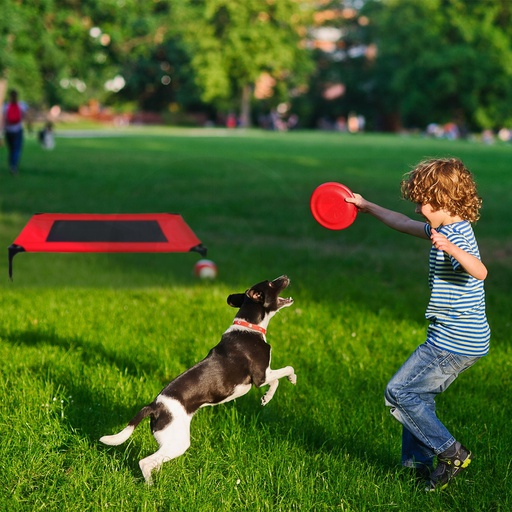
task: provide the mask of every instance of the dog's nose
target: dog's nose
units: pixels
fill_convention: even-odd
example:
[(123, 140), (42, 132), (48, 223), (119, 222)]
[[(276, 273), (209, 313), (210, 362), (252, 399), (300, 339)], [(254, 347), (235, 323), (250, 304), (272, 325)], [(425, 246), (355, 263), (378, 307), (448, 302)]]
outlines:
[(282, 275), (271, 282), (269, 283), (271, 287), (277, 287), (275, 286), (282, 287), (284, 284), (284, 287), (288, 286), (290, 281), (289, 279), (286, 275)]

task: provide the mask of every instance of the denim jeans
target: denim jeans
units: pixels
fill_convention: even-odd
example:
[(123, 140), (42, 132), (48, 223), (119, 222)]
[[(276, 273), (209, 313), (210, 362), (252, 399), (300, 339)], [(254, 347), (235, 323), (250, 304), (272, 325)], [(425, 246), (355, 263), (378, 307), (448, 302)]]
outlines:
[(425, 342), (417, 348), (392, 378), (386, 387), (385, 396), (386, 405), (391, 407), (391, 414), (403, 425), (402, 440), (402, 465), (415, 468), (417, 464), (424, 464), (432, 466), (434, 457), (448, 448), (456, 441), (436, 415), (435, 396), (447, 389), (459, 374), (473, 365), (480, 357), (465, 356), (452, 353), (438, 348)]
[(5, 137), (8, 149), (8, 160), (9, 166), (11, 170), (16, 170), (20, 159), (22, 150), (23, 142), (23, 130), (12, 132), (5, 131)]

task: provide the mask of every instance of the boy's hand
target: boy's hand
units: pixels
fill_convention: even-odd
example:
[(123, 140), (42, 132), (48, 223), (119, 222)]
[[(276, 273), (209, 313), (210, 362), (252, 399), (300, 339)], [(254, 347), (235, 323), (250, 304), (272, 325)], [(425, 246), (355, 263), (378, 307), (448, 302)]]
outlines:
[(447, 238), (447, 237), (439, 233), (435, 229), (431, 229), (431, 238), (433, 246), (438, 250), (442, 251), (452, 256), (453, 248), (455, 247)]
[(368, 205), (369, 203), (359, 194), (354, 194), (354, 197), (348, 197), (344, 200), (348, 203), (354, 204), (360, 212), (367, 212), (368, 210)]
[(431, 238), (433, 246), (437, 249), (444, 252), (458, 261), (465, 271), (478, 280), (484, 280), (487, 275), (487, 270), (484, 264), (476, 257), (470, 254), (449, 241), (445, 236), (439, 233), (434, 229), (430, 232), (432, 233)]

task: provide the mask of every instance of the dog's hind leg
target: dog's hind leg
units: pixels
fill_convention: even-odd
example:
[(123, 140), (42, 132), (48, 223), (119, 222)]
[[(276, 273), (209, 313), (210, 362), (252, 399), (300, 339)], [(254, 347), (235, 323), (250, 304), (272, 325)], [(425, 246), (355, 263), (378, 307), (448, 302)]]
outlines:
[(164, 462), (174, 459), (186, 452), (190, 445), (190, 425), (192, 416), (188, 415), (185, 410), (179, 402), (175, 400), (160, 396), (156, 401), (164, 403), (172, 416), (171, 422), (163, 429), (154, 431), (153, 434), (159, 445), (159, 449), (153, 454), (139, 461), (139, 466), (147, 483), (152, 484), (151, 475), (152, 471), (159, 469)]
[(139, 461), (139, 466), (143, 474), (145, 480), (148, 485), (152, 485), (152, 480), (151, 475), (153, 470), (158, 470), (164, 462), (174, 459), (186, 452), (190, 445), (190, 435), (187, 440), (181, 438), (180, 442), (170, 434), (158, 451), (151, 455)]
[(269, 388), (261, 400), (263, 406), (269, 403), (270, 400), (272, 399), (279, 384), (279, 379), (283, 377), (287, 377), (290, 382), (295, 385), (297, 379), (293, 367), (288, 366), (283, 368), (276, 370), (267, 369), (265, 377), (265, 382), (261, 385), (269, 385)]

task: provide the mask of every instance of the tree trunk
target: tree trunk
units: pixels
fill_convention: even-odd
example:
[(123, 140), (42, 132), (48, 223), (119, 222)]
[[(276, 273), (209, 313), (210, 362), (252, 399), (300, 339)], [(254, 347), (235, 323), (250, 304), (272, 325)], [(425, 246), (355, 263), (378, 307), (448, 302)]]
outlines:
[(240, 127), (251, 127), (251, 97), (252, 89), (250, 85), (247, 84), (243, 86), (241, 99), (240, 112)]
[[(7, 79), (5, 78), (0, 78), (0, 109), (4, 108), (3, 107), (7, 91), (8, 83)], [(3, 129), (3, 115), (0, 111), (0, 138), (2, 137)]]
[(385, 113), (381, 112), (378, 119), (378, 124), (377, 128), (381, 131), (387, 132), (398, 133), (402, 130), (403, 127), (400, 113), (397, 111), (389, 113), (389, 112)]

